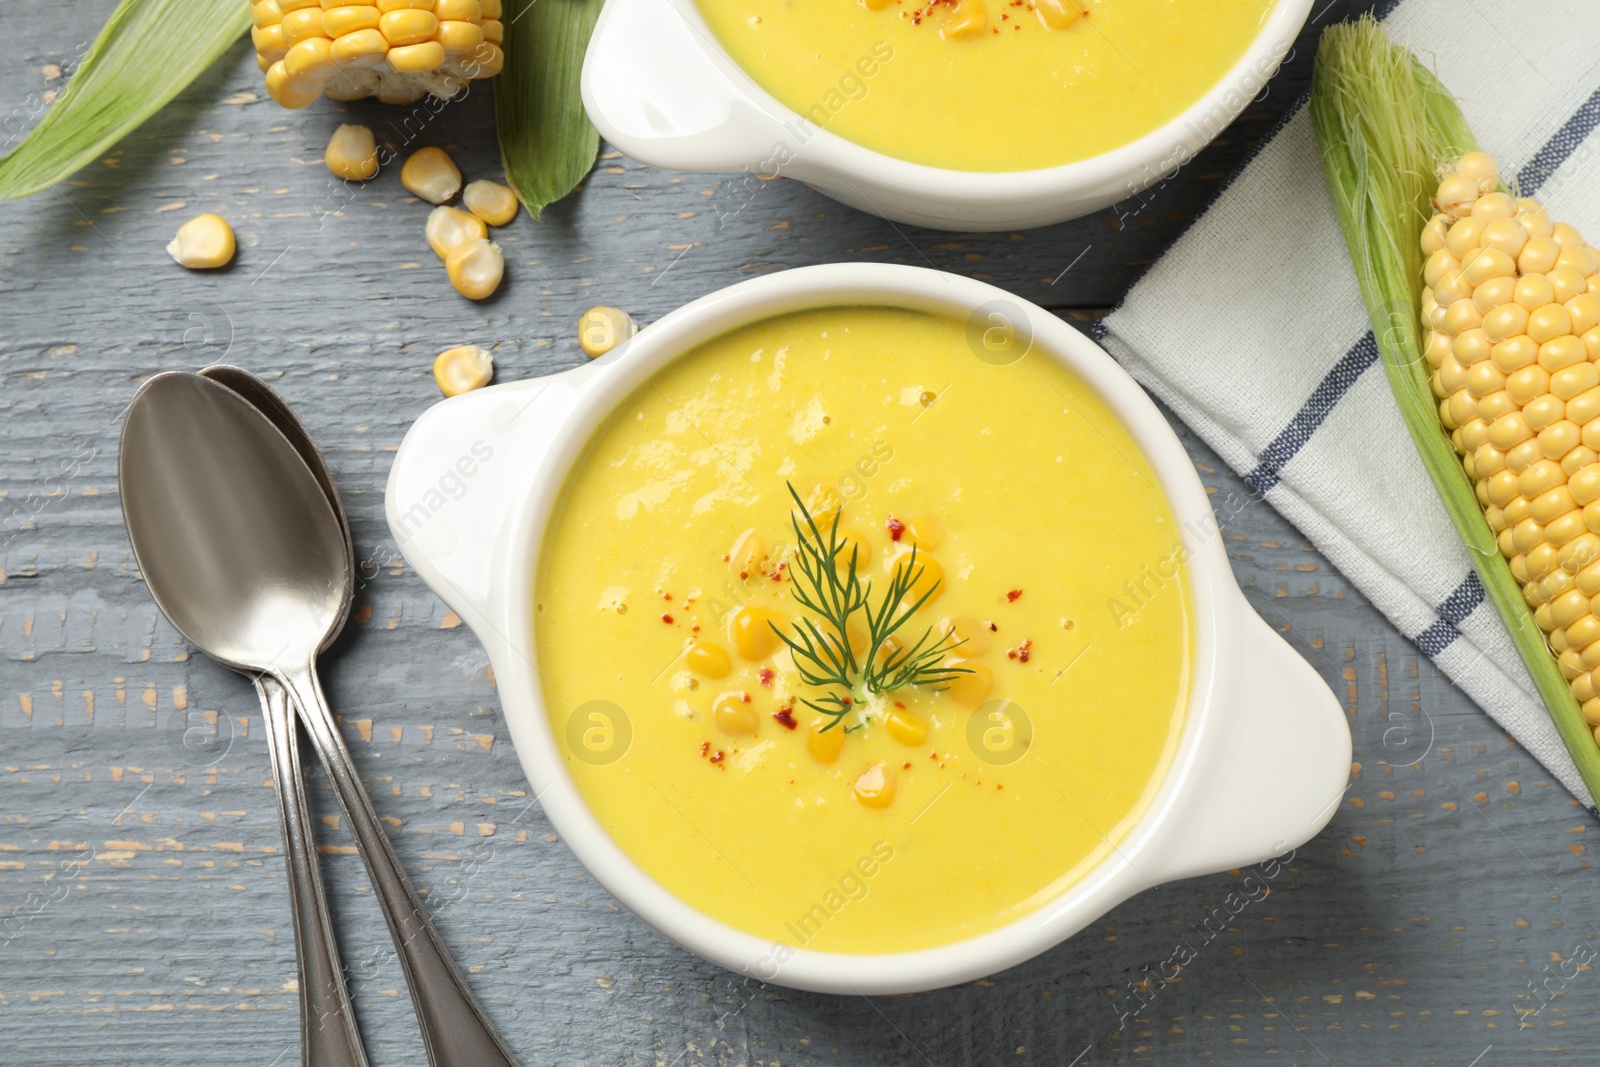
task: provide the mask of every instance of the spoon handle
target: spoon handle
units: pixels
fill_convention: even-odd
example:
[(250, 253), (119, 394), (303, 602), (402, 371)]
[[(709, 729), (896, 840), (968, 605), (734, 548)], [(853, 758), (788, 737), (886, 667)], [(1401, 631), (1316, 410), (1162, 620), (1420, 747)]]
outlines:
[(288, 691), (274, 678), (257, 675), (255, 681), (262, 708), (277, 789), (277, 798), (289, 876), (291, 915), (295, 936), (300, 1003), (302, 1067), (368, 1067), (349, 997), (321, 882), (299, 758), (298, 727)]
[(517, 1067), (517, 1062), (478, 1004), (442, 942), (380, 824), (322, 692), (313, 664), (284, 669), (280, 677), (290, 690), (349, 821), (389, 927), (411, 994), (431, 1067)]

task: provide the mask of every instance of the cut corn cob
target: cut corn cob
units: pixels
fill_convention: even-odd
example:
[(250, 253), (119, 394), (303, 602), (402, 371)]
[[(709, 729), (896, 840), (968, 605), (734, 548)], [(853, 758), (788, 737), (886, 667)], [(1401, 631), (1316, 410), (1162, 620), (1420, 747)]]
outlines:
[(1595, 736), (1600, 743), (1600, 499), (1600, 255), (1573, 227), (1553, 221), (1537, 202), (1498, 191), (1499, 171), (1492, 158), (1478, 151), (1464, 155), (1442, 179), (1433, 203), (1437, 212), (1422, 233), (1422, 250), (1427, 257), (1421, 306), (1426, 356), (1441, 420), (1473, 484), (1491, 529)]
[(270, 96), (284, 107), (302, 108), (324, 94), (342, 101), (374, 96), (387, 103), (411, 103), (427, 93), (446, 100), (458, 94), (466, 82), (498, 73), (503, 63), (501, 0), (256, 0), (251, 5), (252, 37)]

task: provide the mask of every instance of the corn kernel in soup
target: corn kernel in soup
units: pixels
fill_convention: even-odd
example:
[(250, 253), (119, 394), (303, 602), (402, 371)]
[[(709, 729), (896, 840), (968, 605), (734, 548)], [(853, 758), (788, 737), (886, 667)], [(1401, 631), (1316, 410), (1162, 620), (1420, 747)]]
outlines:
[(1076, 881), (1123, 838), (1148, 803), (1168, 763), (1187, 705), (1191, 648), (1188, 582), (1177, 523), (1137, 445), (1089, 387), (1040, 350), (1002, 366), (977, 356), (964, 323), (896, 308), (839, 307), (778, 317), (734, 331), (674, 360), (608, 416), (570, 472), (545, 535), (536, 594), (536, 655), (551, 723), (577, 787), (608, 833), (647, 874), (704, 913), (761, 938), (828, 952), (863, 953), (924, 949), (976, 935), (1036, 909)]
[[(1087, 158), (1136, 140), (1170, 121), (1216, 85), (1245, 53), (1273, 6), (1273, 0), (969, 0), (933, 4), (921, 0), (695, 0), (716, 38), (751, 79), (813, 125), (879, 152), (916, 163), (965, 171), (1016, 171), (1054, 166)], [(780, 166), (807, 131), (799, 126), (764, 166)], [(1239, 88), (1246, 99), (1261, 90), (1263, 70)]]

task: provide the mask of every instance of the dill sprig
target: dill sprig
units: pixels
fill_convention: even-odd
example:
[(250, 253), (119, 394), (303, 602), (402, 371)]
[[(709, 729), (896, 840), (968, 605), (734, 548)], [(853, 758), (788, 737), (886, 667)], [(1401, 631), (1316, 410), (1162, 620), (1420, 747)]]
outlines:
[[(807, 706), (831, 720), (823, 731), (834, 728), (858, 706), (853, 692), (871, 696), (911, 687), (943, 690), (960, 674), (972, 673), (968, 668), (945, 666), (940, 662), (965, 641), (938, 634), (930, 626), (915, 643), (890, 650), (884, 646), (939, 589), (937, 581), (912, 602), (906, 603), (926, 569), (917, 563), (917, 547), (914, 543), (904, 565), (896, 566), (883, 596), (874, 603), (872, 582), (862, 583), (857, 573), (857, 549), (852, 545), (845, 560), (845, 546), (839, 539), (839, 511), (825, 534), (792, 485), (786, 483), (799, 512), (791, 517), (796, 539), (791, 571), (795, 602), (818, 618), (802, 617), (790, 634), (768, 623), (789, 649), (803, 682), (829, 691), (817, 699), (801, 698)], [(851, 647), (847, 631), (852, 620), (859, 614), (868, 633), (866, 657), (860, 660)]]

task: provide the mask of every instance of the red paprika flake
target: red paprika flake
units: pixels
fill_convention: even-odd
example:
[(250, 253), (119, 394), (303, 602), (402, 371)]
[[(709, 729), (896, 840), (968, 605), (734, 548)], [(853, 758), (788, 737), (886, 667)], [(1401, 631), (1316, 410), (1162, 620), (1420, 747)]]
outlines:
[(1029, 661), (1031, 654), (1031, 639), (1025, 639), (1021, 644), (1012, 649), (1008, 650), (1007, 657), (1025, 663)]
[(1006, 598), (1008, 603), (1013, 603), (1023, 595), (1023, 591), (1020, 587), (1007, 591)]
[(798, 724), (790, 708), (786, 707), (771, 715), (779, 724), (790, 730), (795, 730)]
[(906, 528), (904, 523), (890, 516), (885, 524), (892, 542), (900, 542)]
[(708, 741), (702, 741), (700, 748), (700, 755), (705, 758), (709, 752), (710, 746)]
[(673, 615), (664, 613), (660, 617), (664, 624), (672, 624), (674, 621)]
[(775, 673), (771, 668), (762, 668), (759, 672), (760, 685), (771, 689)]
[(722, 750), (718, 750), (713, 755), (709, 757), (711, 763), (715, 765), (721, 765), (725, 759), (725, 754)]

